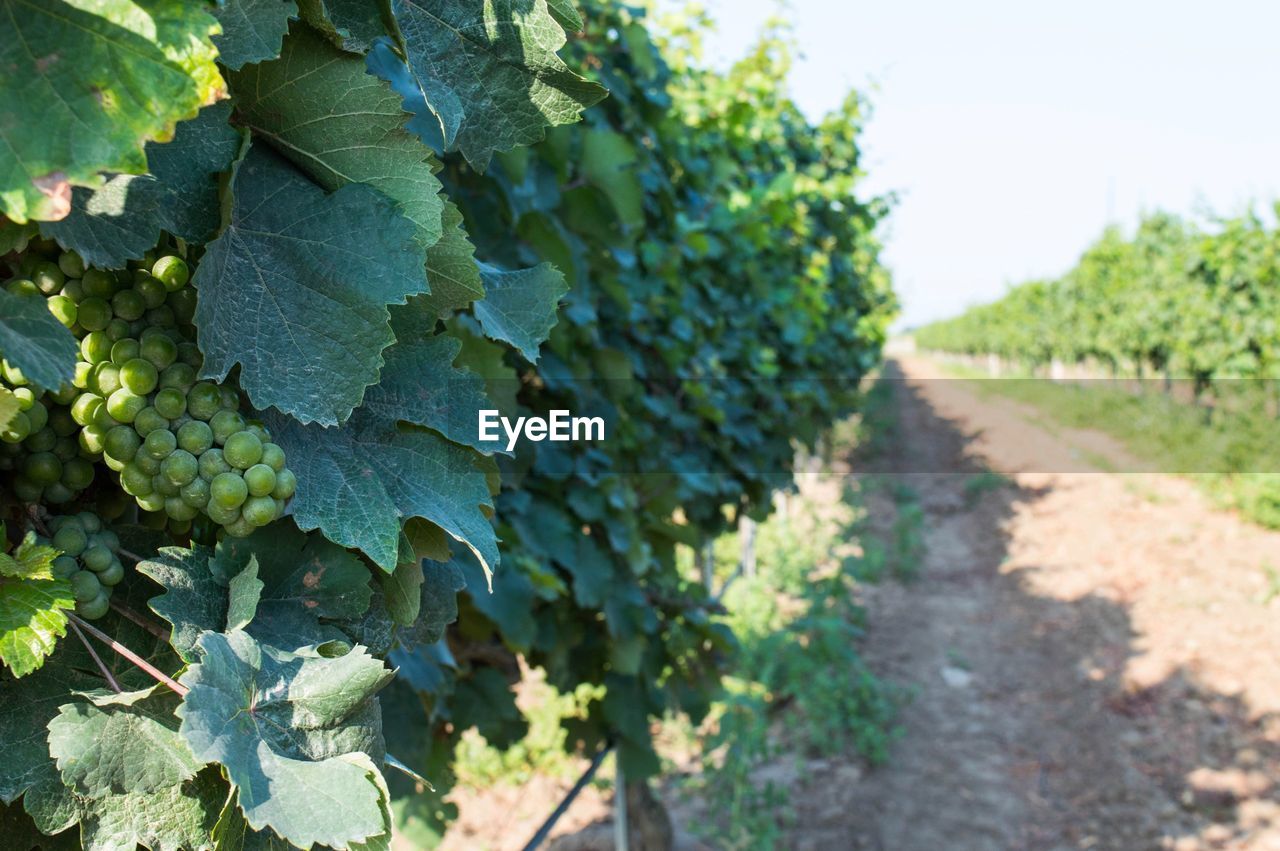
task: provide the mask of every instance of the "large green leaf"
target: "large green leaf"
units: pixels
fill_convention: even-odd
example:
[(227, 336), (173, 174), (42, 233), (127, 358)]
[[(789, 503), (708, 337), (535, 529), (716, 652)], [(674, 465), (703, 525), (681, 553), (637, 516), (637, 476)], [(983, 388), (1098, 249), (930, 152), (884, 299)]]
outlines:
[(196, 315), (204, 377), (223, 381), (237, 362), (240, 366), (239, 383), (259, 410), (274, 407), (305, 422), (334, 425), (346, 419), (380, 372), (383, 350), (393, 342), (387, 306), (426, 290), (425, 253), (416, 240), (417, 228), (398, 212), (393, 202), (372, 187), (352, 183), (329, 195), (261, 144), (254, 144), (236, 170), (231, 218), (221, 236), (210, 244), (194, 279), (200, 295)]
[(169, 690), (156, 686), (144, 691), (95, 695), (90, 701), (65, 704), (49, 725), (49, 753), (57, 764), (65, 784), (85, 796), (97, 798), (112, 794), (146, 793), (178, 785), (194, 777), (201, 767), (178, 732), (178, 722), (174, 714), (179, 701)]
[(74, 609), (75, 601), (69, 581), (52, 577), (50, 566), (58, 551), (36, 543), (33, 535), (29, 534), (26, 540), (16, 548), (12, 556), (0, 553), (0, 661), (17, 677), (22, 677), (38, 669), (66, 632), (67, 611)]
[(511, 271), (484, 264), (479, 265), (486, 292), (484, 299), (476, 302), (473, 309), (486, 336), (512, 345), (530, 361), (537, 362), (539, 346), (546, 340), (557, 320), (556, 314), (559, 301), (568, 291), (563, 275), (549, 263), (543, 263), (533, 268)]
[(474, 257), (475, 250), (464, 229), (462, 214), (452, 202), (446, 201), (442, 214), (442, 238), (427, 251), (427, 274), (431, 293), (412, 297), (409, 302), (424, 304), (442, 320), (477, 300), (485, 296), (479, 268)]
[(0, 356), (22, 371), (30, 381), (45, 389), (56, 389), (72, 380), (79, 347), (71, 332), (56, 319), (48, 309), (46, 300), (38, 295), (21, 295), (0, 289)]
[(357, 557), (317, 535), (306, 535), (288, 522), (279, 522), (263, 528), (246, 539), (224, 539), (215, 550), (198, 546), (193, 549), (164, 548), (153, 558), (139, 564), (137, 570), (162, 585), (166, 592), (149, 601), (150, 609), (173, 625), (171, 644), (189, 662), (197, 660), (196, 641), (204, 631), (220, 632), (234, 627), (244, 616), (231, 605), (237, 592), (251, 593), (246, 572), (252, 564), (257, 573), (251, 578), (262, 585), (247, 630), (257, 638), (295, 647), (343, 637), (338, 630), (322, 630), (318, 618), (339, 619), (363, 615), (370, 602), (369, 571)]
[(217, 769), (210, 766), (189, 781), (151, 791), (110, 795), (92, 800), (86, 808), (82, 823), (83, 851), (132, 851), (138, 846), (157, 851), (184, 851), (195, 848), (206, 848), (222, 805), (228, 795), (228, 786)]
[(324, 34), (336, 45), (348, 51), (362, 54), (369, 51), (375, 39), (388, 34), (386, 23), (391, 17), (389, 0), (300, 0), (303, 20)]
[(90, 265), (106, 268), (123, 268), (129, 260), (138, 259), (158, 243), (162, 230), (193, 243), (203, 243), (215, 234), (220, 224), (218, 174), (230, 168), (241, 143), (240, 134), (227, 123), (232, 109), (229, 101), (204, 108), (196, 118), (179, 123), (173, 140), (166, 143), (150, 142), (146, 147), (150, 173), (142, 175), (116, 174), (97, 190), (77, 188), (73, 191), (71, 212), (64, 220), (41, 224), (41, 234), (56, 239), (61, 246), (75, 250)]
[(584, 176), (603, 191), (612, 204), (620, 222), (629, 227), (638, 227), (644, 224), (643, 198), (644, 193), (634, 169), (637, 156), (631, 143), (624, 135), (610, 130), (594, 129), (585, 134), (581, 163), (581, 169)]
[(210, 38), (218, 23), (204, 5), (182, 0), (46, 0), (39, 2), (0, 0), (0, 140), (0, 212), (17, 221), (61, 219), (70, 210), (71, 186), (97, 186), (99, 172), (141, 173), (146, 170), (145, 141), (169, 139), (178, 120), (194, 116), (199, 107), (216, 99), (223, 91)]
[(280, 54), (282, 41), (289, 27), (289, 21), (299, 15), (296, 0), (224, 0), (215, 12), (223, 31), (212, 39), (219, 51), (219, 61), (231, 70), (237, 70), (246, 64), (272, 59)]
[(246, 820), (255, 831), (268, 828), (304, 849), (314, 844), (343, 847), (386, 833), (386, 801), (375, 762), (362, 750), (342, 750), (341, 726), (370, 704), (374, 696), (394, 675), (360, 647), (339, 658), (326, 658), (313, 652), (291, 653), (263, 645), (241, 631), (226, 634), (206, 633), (199, 642), (202, 661), (189, 669), (180, 680), (191, 689), (180, 710), (182, 732), (197, 758), (221, 764), (237, 793)]
[(47, 726), (73, 691), (94, 688), (102, 684), (62, 661), (60, 657), (55, 657), (36, 672), (19, 680), (0, 676), (0, 705), (5, 708), (0, 714), (0, 803), (11, 803), (32, 785), (51, 775), (56, 780), (49, 754), (47, 740)]
[(248, 67), (232, 77), (239, 119), (330, 192), (352, 183), (368, 183), (395, 201), (405, 216), (417, 226), (416, 240), (425, 250), (441, 238), (441, 187), (429, 149), (403, 128), (408, 117), (400, 107), (401, 99), (386, 83), (367, 73), (364, 59), (339, 50), (309, 27), (296, 24), (285, 41), (278, 60)]
[(437, 120), (446, 148), (460, 150), (470, 163), (482, 171), (495, 153), (542, 140), (547, 126), (577, 121), (583, 109), (603, 99), (606, 90), (572, 72), (555, 53), (565, 44), (565, 34), (549, 10), (546, 0), (490, 0), (484, 3), (461, 3), (448, 0), (394, 0), (393, 7), (410, 67), (421, 90)]

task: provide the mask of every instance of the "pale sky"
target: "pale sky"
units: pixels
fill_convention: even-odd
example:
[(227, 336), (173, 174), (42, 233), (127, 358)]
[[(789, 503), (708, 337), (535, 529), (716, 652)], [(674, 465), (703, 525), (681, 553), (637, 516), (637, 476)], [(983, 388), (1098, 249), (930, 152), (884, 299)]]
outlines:
[[(919, 324), (997, 297), (1013, 282), (1063, 273), (1109, 221), (1132, 228), (1142, 210), (1160, 209), (1183, 215), (1242, 212), (1252, 202), (1267, 210), (1280, 193), (1280, 2), (1153, 0), (1079, 0), (1057, 4), (1011, 0), (791, 0), (788, 13), (804, 56), (792, 74), (792, 95), (813, 118), (836, 106), (849, 86), (871, 94), (874, 111), (864, 139), (867, 192), (897, 191), (901, 200), (887, 227), (887, 256), (905, 307), (901, 325)], [(744, 52), (777, 0), (703, 0), (720, 25), (709, 45), (710, 59), (721, 65)]]

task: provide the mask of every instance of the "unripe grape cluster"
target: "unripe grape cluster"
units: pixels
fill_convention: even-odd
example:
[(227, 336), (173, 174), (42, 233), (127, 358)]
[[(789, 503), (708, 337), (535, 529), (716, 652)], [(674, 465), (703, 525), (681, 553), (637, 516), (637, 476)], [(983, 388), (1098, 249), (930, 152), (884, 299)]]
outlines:
[(5, 361), (0, 363), (0, 385), (11, 391), (20, 409), (0, 434), (0, 470), (13, 473), (11, 479), (14, 493), (20, 500), (58, 505), (68, 502), (93, 482), (95, 456), (79, 439), (79, 428), (66, 406), (57, 405), (56, 398), (30, 385), (24, 375)]
[(115, 533), (104, 527), (98, 515), (88, 512), (51, 518), (48, 527), (52, 535), (51, 539), (39, 541), (53, 547), (62, 553), (53, 561), (52, 571), (55, 577), (69, 581), (76, 601), (76, 613), (86, 619), (98, 619), (107, 613), (113, 588), (124, 578), (124, 568), (118, 554), (120, 543)]
[[(46, 297), (50, 311), (81, 341), (73, 386), (48, 396), (47, 423), (40, 423), (40, 438), (32, 446), (38, 397), (25, 410), (27, 435), (21, 435), (24, 424), (16, 420), (0, 440), (19, 437), (23, 453), (16, 492), (24, 500), (64, 501), (92, 480), (92, 460), (100, 459), (119, 476), (120, 485), (144, 511), (161, 513), (179, 533), (203, 515), (235, 537), (243, 537), (280, 516), (297, 483), (280, 448), (261, 424), (247, 422), (240, 411), (241, 397), (234, 388), (196, 379), (202, 358), (194, 340), (195, 293), (186, 261), (173, 252), (148, 257), (119, 272), (86, 267), (75, 252), (61, 252), (53, 262), (36, 249), (24, 257), (19, 271), (26, 276), (7, 283), (9, 291)], [(74, 448), (59, 442), (66, 432), (75, 433)]]

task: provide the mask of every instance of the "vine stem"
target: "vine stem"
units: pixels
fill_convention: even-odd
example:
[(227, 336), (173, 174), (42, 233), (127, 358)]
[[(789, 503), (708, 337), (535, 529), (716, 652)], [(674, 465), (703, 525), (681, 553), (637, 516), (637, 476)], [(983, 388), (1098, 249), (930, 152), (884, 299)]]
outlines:
[(144, 629), (157, 638), (167, 642), (170, 638), (170, 631), (151, 621), (141, 614), (124, 604), (112, 600), (109, 604), (111, 608), (121, 615)]
[(113, 676), (78, 625), (74, 621), (68, 620), (69, 625), (76, 634), (87, 650), (111, 688), (117, 693), (121, 693), (123, 690)]
[(145, 560), (144, 558), (124, 548), (117, 548), (116, 553), (132, 560), (135, 562), (141, 562)]
[(147, 673), (159, 682), (165, 685), (181, 697), (185, 697), (190, 690), (159, 670), (133, 651), (108, 635), (72, 613), (68, 613), (69, 620), (96, 638), (108, 645), (113, 651), (122, 656)]

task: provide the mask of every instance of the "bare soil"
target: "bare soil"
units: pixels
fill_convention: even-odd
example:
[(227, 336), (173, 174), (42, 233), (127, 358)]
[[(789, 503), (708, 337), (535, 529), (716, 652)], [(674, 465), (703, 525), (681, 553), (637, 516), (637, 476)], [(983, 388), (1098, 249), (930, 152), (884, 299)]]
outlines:
[[(1280, 851), (1280, 599), (1270, 599), (1267, 566), (1280, 567), (1280, 537), (1217, 508), (1188, 480), (1153, 473), (1104, 473), (1089, 460), (1122, 458), (1123, 450), (1103, 434), (1058, 428), (1033, 409), (975, 391), (972, 382), (946, 379), (928, 360), (907, 357), (890, 362), (886, 375), (897, 379), (896, 426), (871, 466), (915, 492), (924, 513), (924, 562), (914, 582), (887, 581), (866, 590), (869, 625), (864, 654), (875, 671), (910, 692), (887, 765), (868, 769), (856, 760), (815, 760), (792, 774), (796, 810), (786, 845), (799, 851), (845, 849), (876, 851), (1123, 851), (1217, 849)], [(519, 793), (469, 796), (449, 848), (519, 847), (525, 831), (554, 806), (565, 784), (536, 783)], [(556, 833), (570, 833), (607, 812), (607, 797), (593, 790)], [(687, 801), (667, 800), (678, 817), (690, 811)], [(1000, 484), (986, 470), (1007, 476)]]

